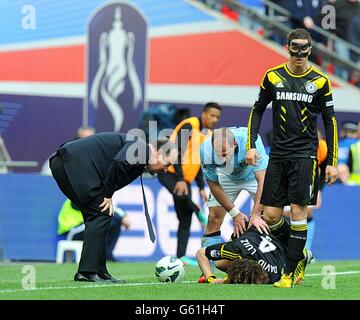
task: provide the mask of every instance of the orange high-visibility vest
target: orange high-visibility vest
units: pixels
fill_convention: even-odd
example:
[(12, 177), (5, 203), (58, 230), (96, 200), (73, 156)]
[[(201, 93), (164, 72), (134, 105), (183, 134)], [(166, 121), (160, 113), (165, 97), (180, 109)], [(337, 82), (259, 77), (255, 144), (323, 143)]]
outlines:
[[(191, 117), (184, 120), (178, 124), (171, 135), (170, 140), (176, 143), (178, 134), (182, 134), (179, 131), (182, 126), (186, 124), (190, 124), (192, 128), (191, 133), (191, 137), (188, 142), (186, 150), (183, 153), (182, 160), (181, 158), (183, 176), (185, 181), (189, 183), (192, 183), (196, 177), (200, 169), (200, 146), (203, 141), (211, 134), (211, 130), (209, 130), (207, 135), (203, 134), (200, 130), (200, 126), (201, 127), (199, 118), (195, 117)], [(175, 174), (175, 170), (174, 166), (170, 166), (168, 171)], [(181, 146), (178, 146), (181, 152)]]

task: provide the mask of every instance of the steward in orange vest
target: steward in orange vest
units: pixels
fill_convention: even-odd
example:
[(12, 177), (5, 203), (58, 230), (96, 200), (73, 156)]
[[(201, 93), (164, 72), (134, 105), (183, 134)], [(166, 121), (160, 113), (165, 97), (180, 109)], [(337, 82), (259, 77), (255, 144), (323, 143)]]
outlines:
[(170, 167), (167, 173), (158, 173), (159, 182), (166, 187), (173, 196), (176, 213), (179, 220), (177, 254), (178, 258), (184, 257), (183, 263), (190, 264), (185, 256), (188, 241), (189, 237), (192, 217), (194, 211), (203, 225), (207, 223), (207, 218), (197, 205), (191, 200), (191, 183), (196, 180), (202, 200), (207, 201), (207, 196), (204, 190), (205, 185), (200, 166), (200, 145), (215, 126), (218, 121), (219, 121), (222, 109), (216, 102), (208, 102), (203, 109), (200, 118), (196, 117), (191, 117), (184, 120), (178, 124), (170, 138), (174, 142), (177, 144), (179, 153), (177, 164)]

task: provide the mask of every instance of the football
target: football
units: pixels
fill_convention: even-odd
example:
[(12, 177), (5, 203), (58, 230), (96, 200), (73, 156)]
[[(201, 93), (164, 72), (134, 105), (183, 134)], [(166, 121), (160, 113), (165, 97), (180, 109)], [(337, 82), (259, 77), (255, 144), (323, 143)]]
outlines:
[(155, 267), (155, 274), (157, 278), (160, 282), (172, 282), (170, 283), (178, 282), (182, 281), (185, 275), (185, 271), (183, 263), (181, 260), (173, 256), (166, 256), (164, 257), (158, 261)]

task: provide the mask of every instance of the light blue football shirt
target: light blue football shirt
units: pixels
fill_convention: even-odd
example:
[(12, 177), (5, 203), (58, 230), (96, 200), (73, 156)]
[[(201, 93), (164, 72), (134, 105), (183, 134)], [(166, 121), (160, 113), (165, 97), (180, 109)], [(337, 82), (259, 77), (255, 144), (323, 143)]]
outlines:
[(266, 153), (265, 148), (259, 135), (255, 143), (258, 153), (257, 166), (247, 165), (245, 160), (246, 158), (247, 127), (233, 127), (229, 129), (233, 132), (235, 140), (237, 141), (237, 147), (231, 160), (230, 163), (222, 163), (222, 159), (215, 154), (211, 141), (211, 136), (206, 139), (202, 144), (200, 148), (201, 167), (205, 180), (218, 182), (218, 173), (220, 172), (227, 175), (230, 179), (237, 180), (248, 180), (255, 179), (254, 172), (266, 169), (268, 164), (268, 156)]

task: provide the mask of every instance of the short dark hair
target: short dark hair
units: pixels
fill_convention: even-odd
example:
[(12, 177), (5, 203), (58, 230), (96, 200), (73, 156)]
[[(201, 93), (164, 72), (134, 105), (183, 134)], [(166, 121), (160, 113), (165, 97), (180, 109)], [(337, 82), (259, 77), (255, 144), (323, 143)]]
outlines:
[(218, 111), (222, 111), (222, 108), (218, 103), (214, 102), (208, 102), (208, 104), (207, 102), (203, 108), (202, 112), (207, 112), (209, 109), (214, 108), (220, 110)]
[(166, 137), (161, 137), (149, 143), (158, 151), (162, 150), (167, 158), (170, 154), (173, 149), (177, 149), (176, 145), (170, 139)]
[(287, 40), (289, 45), (291, 41), (295, 39), (304, 39), (308, 40), (309, 45), (311, 45), (312, 41), (310, 33), (307, 30), (303, 29), (302, 29), (298, 28), (300, 29), (295, 29), (290, 32), (287, 36)]
[(246, 259), (237, 259), (232, 262), (229, 266), (227, 271), (228, 277), (225, 283), (234, 284), (268, 284), (269, 278), (267, 272), (259, 265), (257, 261), (244, 258)]

